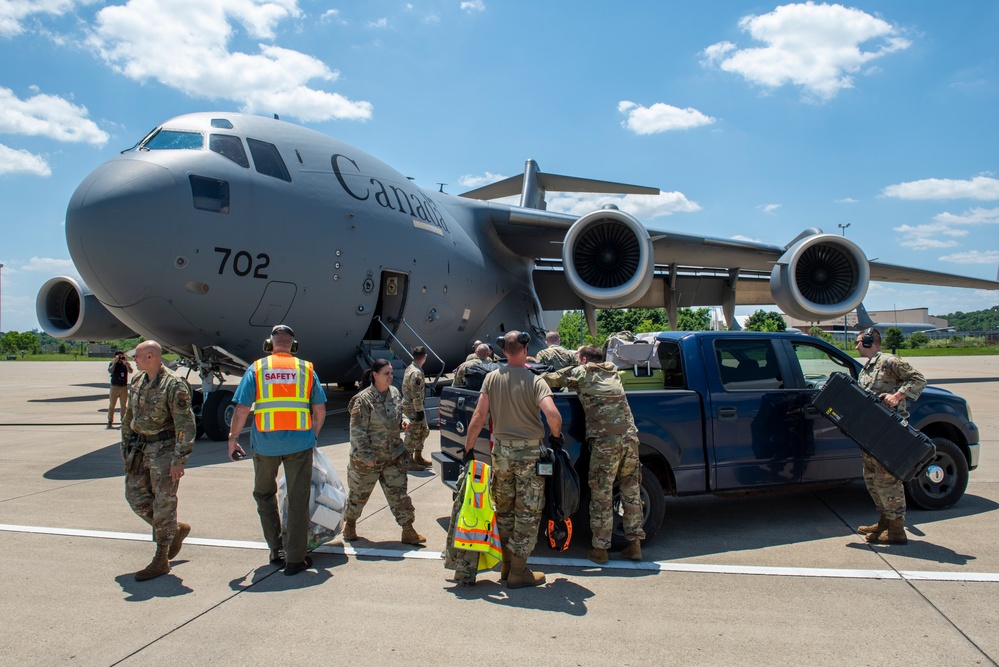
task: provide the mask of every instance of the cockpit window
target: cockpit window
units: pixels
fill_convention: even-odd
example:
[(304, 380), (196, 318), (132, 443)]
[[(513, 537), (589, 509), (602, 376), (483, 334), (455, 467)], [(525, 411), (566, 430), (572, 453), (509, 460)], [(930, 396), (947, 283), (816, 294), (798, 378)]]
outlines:
[(239, 137), (230, 135), (212, 134), (209, 139), (209, 147), (211, 151), (215, 152), (245, 168), (249, 167), (247, 156)]
[(162, 129), (153, 134), (142, 143), (139, 148), (149, 150), (200, 150), (204, 148), (204, 136), (199, 132), (172, 130)]
[(233, 125), (229, 120), (225, 119), (211, 119), (211, 126), (214, 128), (229, 129), (233, 129)]
[(291, 178), (286, 166), (275, 145), (247, 137), (247, 143), (257, 171), (262, 174), (281, 179), (290, 182)]

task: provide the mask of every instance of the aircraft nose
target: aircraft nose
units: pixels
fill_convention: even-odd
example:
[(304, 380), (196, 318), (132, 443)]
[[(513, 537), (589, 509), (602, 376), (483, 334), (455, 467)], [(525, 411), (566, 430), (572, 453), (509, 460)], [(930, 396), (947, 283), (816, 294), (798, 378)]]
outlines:
[(67, 209), (66, 222), (67, 245), (74, 262), (88, 286), (106, 303), (127, 307), (146, 296), (172, 261), (176, 234), (180, 191), (169, 169), (140, 159), (121, 157), (104, 164), (89, 176), (76, 190)]

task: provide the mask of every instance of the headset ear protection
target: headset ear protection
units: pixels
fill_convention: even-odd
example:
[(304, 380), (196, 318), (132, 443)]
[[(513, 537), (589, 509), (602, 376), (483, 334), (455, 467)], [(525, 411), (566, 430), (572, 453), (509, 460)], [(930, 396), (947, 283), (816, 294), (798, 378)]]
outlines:
[[(525, 347), (529, 344), (531, 340), (531, 335), (527, 332), (519, 332), (516, 340), (520, 344)], [(505, 349), (505, 336), (501, 336), (496, 338), (496, 346), (501, 349)]]
[(861, 342), (862, 347), (868, 349), (872, 347), (874, 343), (874, 328), (870, 327), (862, 333)]
[[(273, 342), (271, 337), (263, 341), (263, 351), (267, 353), (273, 352)], [(297, 353), (299, 345), (297, 340), (293, 340), (291, 348), (291, 353), (293, 354)]]

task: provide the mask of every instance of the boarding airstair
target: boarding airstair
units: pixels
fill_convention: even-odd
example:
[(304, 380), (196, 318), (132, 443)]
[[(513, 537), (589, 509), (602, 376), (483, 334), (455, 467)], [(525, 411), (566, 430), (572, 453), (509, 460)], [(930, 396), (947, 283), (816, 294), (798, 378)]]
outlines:
[[(401, 392), (404, 373), (413, 358), (409, 347), (401, 341), (377, 315), (373, 320), (379, 323), (389, 338), (364, 340), (359, 345), (356, 359), (362, 371), (369, 369), (376, 360), (381, 358), (389, 360), (394, 372), (393, 385)], [(400, 323), (428, 350), (428, 359), (433, 358), (439, 362), (440, 370), (432, 379), (428, 377), (425, 386), (424, 410), (428, 425), (437, 426), (439, 422), (439, 395), (438, 386), (444, 374), (445, 363), (408, 324), (404, 319)]]

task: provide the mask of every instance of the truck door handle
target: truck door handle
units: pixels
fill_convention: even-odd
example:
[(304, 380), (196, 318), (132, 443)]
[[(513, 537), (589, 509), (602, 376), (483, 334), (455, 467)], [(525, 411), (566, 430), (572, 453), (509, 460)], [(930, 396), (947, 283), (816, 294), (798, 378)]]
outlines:
[(733, 407), (720, 407), (718, 410), (718, 417), (719, 421), (733, 421), (737, 419), (737, 408)]
[(457, 408), (460, 409), (464, 409), (465, 397), (459, 397), (457, 400)]

